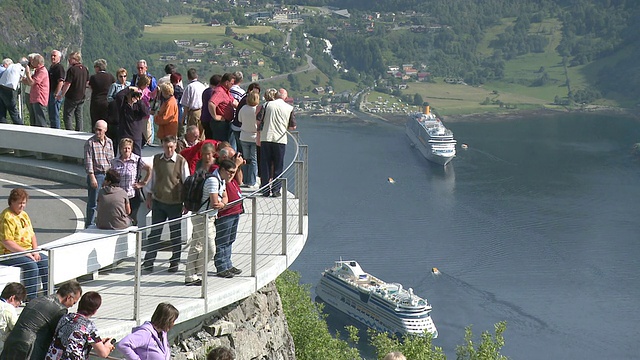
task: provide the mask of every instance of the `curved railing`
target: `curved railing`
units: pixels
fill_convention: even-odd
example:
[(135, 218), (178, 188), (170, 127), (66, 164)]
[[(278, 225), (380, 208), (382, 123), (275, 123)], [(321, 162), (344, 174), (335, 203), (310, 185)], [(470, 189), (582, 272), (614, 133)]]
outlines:
[[(84, 291), (95, 290), (103, 295), (103, 306), (94, 318), (101, 332), (106, 336), (120, 338), (130, 332), (131, 327), (150, 317), (157, 303), (168, 300), (180, 310), (179, 323), (200, 316), (245, 298), (273, 280), (295, 260), (303, 248), (307, 238), (308, 212), (308, 147), (301, 143), (297, 131), (289, 134), (291, 141), (287, 149), (295, 149), (281, 176), (271, 182), (282, 182), (282, 197), (270, 198), (259, 196), (260, 190), (243, 196), (245, 213), (240, 218), (232, 257), (234, 265), (245, 271), (234, 279), (216, 278), (213, 261), (207, 262), (208, 276), (203, 276), (202, 286), (184, 286), (184, 276), (185, 256), (189, 249), (191, 238), (201, 236), (207, 240), (207, 230), (194, 233), (191, 224), (193, 218), (209, 216), (210, 211), (194, 214), (188, 214), (177, 220), (121, 231), (85, 230), (43, 246), (50, 258), (50, 277), (48, 293), (54, 292), (54, 285), (85, 274), (94, 274), (94, 280), (81, 281)], [(146, 240), (150, 231), (158, 226), (163, 228), (163, 246), (160, 250), (153, 273), (142, 274), (142, 255), (147, 246)], [(181, 224), (182, 262), (179, 273), (167, 273), (170, 250), (170, 234), (167, 228), (177, 223)], [(209, 258), (208, 249), (204, 246), (205, 259)], [(0, 258), (13, 257), (21, 254), (10, 254)], [(218, 233), (230, 229), (217, 229)]]

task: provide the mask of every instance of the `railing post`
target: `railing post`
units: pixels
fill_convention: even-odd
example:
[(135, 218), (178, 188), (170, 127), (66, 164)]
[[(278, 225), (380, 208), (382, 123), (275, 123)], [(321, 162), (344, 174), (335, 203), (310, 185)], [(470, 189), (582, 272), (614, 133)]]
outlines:
[[(204, 313), (208, 313), (208, 296), (207, 292), (208, 286), (208, 276), (209, 254), (209, 216), (206, 212), (204, 215), (203, 213), (204, 229), (204, 256), (202, 260), (203, 264), (202, 284), (201, 291), (201, 297), (204, 298)], [(196, 235), (197, 234), (192, 234), (192, 237)]]
[(300, 149), (302, 150), (303, 171), (302, 176), (302, 187), (304, 195), (304, 209), (303, 213), (305, 216), (308, 215), (308, 200), (309, 202), (308, 195), (308, 167), (309, 169), (308, 162), (308, 145), (300, 145)]
[(287, 218), (287, 198), (288, 200), (287, 179), (282, 177), (281, 181), (282, 209), (282, 255), (287, 255), (287, 231), (288, 227)]
[(257, 249), (257, 199), (254, 195), (251, 199), (252, 205), (252, 211), (251, 226), (252, 230), (251, 235), (251, 276), (256, 278), (256, 271)]
[(55, 284), (54, 283), (54, 261), (55, 263), (54, 256), (51, 255), (54, 251), (54, 249), (47, 249), (48, 263), (49, 268), (48, 277), (48, 284), (47, 289), (44, 289), (47, 291), (47, 295), (50, 295), (54, 293)]
[(135, 259), (134, 282), (134, 299), (133, 320), (135, 320), (137, 325), (140, 325), (141, 287), (141, 278), (142, 260), (141, 256), (142, 252), (142, 231), (138, 230), (136, 233), (136, 250)]
[(304, 162), (297, 160), (299, 161), (295, 161), (296, 167), (296, 194), (298, 201), (298, 234), (303, 234), (303, 222), (304, 216), (303, 212), (304, 202), (303, 176)]

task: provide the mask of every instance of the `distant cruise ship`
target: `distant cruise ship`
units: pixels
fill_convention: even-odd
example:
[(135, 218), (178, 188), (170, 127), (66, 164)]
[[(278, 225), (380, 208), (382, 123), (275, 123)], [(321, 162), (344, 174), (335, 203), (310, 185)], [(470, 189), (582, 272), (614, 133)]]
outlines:
[(430, 112), (430, 107), (426, 106), (424, 113), (414, 113), (410, 114), (406, 124), (406, 133), (413, 145), (430, 161), (443, 165), (447, 165), (456, 155), (456, 140), (454, 140), (452, 131), (446, 128), (438, 118), (434, 114)]
[(411, 288), (407, 290), (399, 283), (387, 283), (363, 271), (357, 261), (337, 261), (333, 267), (323, 272), (320, 282), (316, 287), (316, 293), (323, 301), (373, 329), (394, 334), (412, 334), (419, 335), (429, 332), (435, 338), (439, 335), (430, 315), (432, 308), (426, 300), (414, 294)]

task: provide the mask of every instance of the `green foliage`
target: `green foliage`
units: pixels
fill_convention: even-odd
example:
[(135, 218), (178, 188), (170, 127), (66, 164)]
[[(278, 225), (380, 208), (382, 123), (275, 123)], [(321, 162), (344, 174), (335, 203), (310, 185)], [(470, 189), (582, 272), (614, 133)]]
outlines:
[(506, 329), (506, 322), (502, 321), (494, 325), (495, 329), (495, 336), (492, 336), (488, 331), (484, 331), (481, 335), (481, 342), (477, 344), (474, 343), (472, 331), (470, 326), (465, 329), (464, 345), (460, 345), (456, 349), (457, 360), (505, 360), (509, 358), (500, 354), (501, 349), (505, 343), (503, 334)]
[(432, 335), (426, 332), (423, 336), (411, 335), (405, 335), (401, 338), (394, 336), (390, 336), (386, 333), (382, 333), (369, 329), (370, 342), (376, 349), (379, 359), (381, 359), (388, 353), (392, 351), (399, 351), (403, 353), (407, 359), (416, 360), (442, 360), (446, 359), (442, 348), (434, 346), (432, 342)]
[(287, 270), (276, 279), (276, 285), (282, 300), (283, 308), (286, 317), (290, 332), (293, 337), (296, 350), (296, 359), (301, 360), (315, 360), (319, 359), (348, 360), (360, 359), (358, 351), (352, 348), (344, 341), (333, 337), (329, 331), (322, 312), (322, 307), (311, 300), (309, 286), (299, 284), (300, 278), (300, 273)]

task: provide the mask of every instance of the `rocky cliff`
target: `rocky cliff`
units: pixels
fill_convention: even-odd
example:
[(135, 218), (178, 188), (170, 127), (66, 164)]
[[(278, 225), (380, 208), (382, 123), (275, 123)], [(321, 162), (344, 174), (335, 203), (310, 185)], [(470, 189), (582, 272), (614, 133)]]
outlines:
[(197, 324), (190, 330), (184, 330), (178, 336), (172, 349), (172, 359), (176, 360), (197, 359), (204, 359), (208, 350), (222, 345), (234, 349), (237, 360), (295, 360), (295, 352), (293, 339), (289, 331), (282, 307), (282, 303), (274, 283), (270, 283), (250, 297), (221, 309), (211, 314)]

